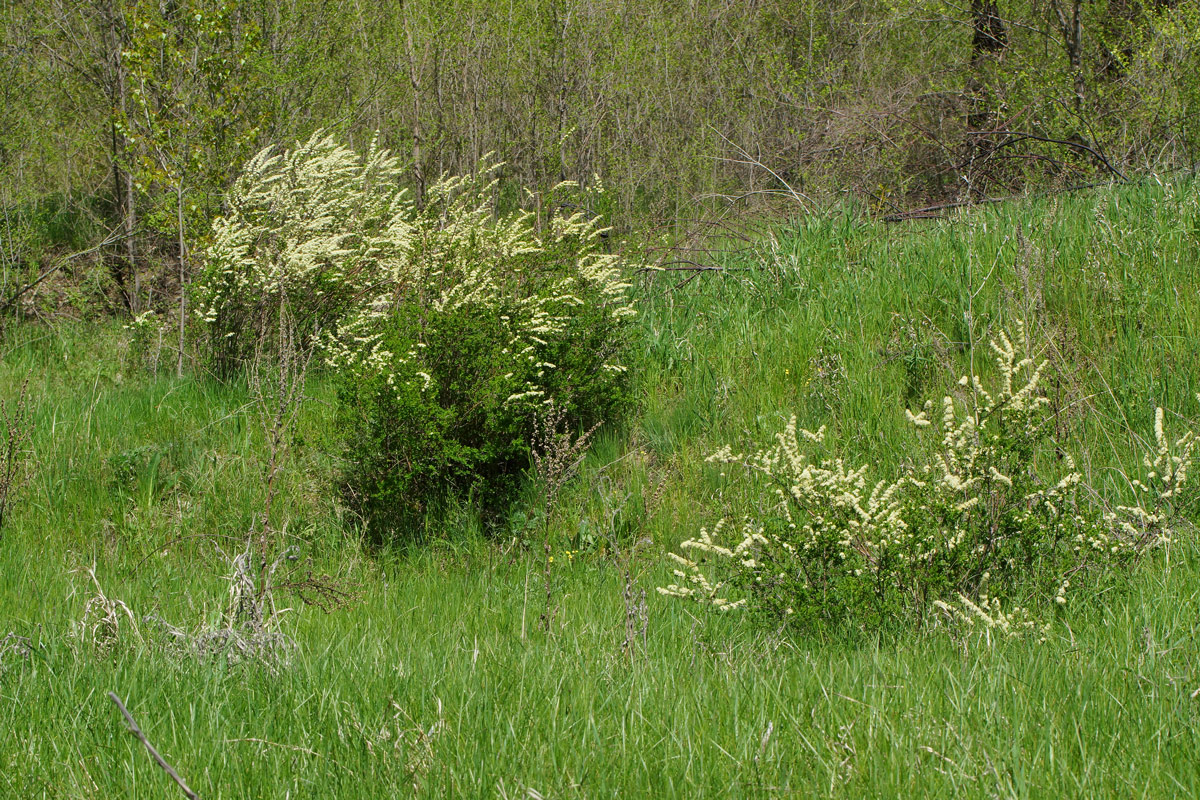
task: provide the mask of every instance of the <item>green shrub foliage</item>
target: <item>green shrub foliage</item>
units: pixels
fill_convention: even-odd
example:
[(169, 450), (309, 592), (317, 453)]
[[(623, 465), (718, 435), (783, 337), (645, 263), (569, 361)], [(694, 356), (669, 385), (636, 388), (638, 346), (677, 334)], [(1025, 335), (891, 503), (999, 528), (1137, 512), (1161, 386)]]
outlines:
[[(634, 310), (619, 257), (602, 252), (603, 230), (593, 216), (552, 198), (550, 214), (541, 222), (531, 213), (493, 214), (497, 164), (467, 176), (446, 178), (430, 187), (420, 208), (399, 190), (396, 159), (374, 147), (362, 157), (321, 135), (284, 154), (265, 151), (250, 162), (231, 199), (231, 215), (217, 222), (204, 291), (203, 315), (210, 327), (214, 360), (231, 364), (252, 354), (283, 308), (307, 331), (338, 378), (341, 427), (345, 443), (344, 496), (377, 534), (391, 538), (449, 494), (474, 495), (489, 505), (501, 504), (528, 465), (531, 422), (539, 409), (552, 401), (567, 410), (571, 424), (586, 426), (619, 417), (627, 402), (627, 344)], [(579, 187), (566, 183), (555, 190), (556, 196)]]
[[(1166, 543), (1192, 489), (1187, 481), (1196, 439), (1192, 432), (1170, 442), (1163, 429), (1161, 408), (1156, 419), (1157, 450), (1146, 458), (1147, 479), (1133, 482), (1136, 503), (1108, 508), (1092, 502), (1070, 457), (1056, 444), (1040, 383), (1044, 366), (1030, 357), (1022, 330), (1013, 337), (1002, 334), (992, 345), (1001, 377), (1001, 387), (988, 390), (978, 377), (962, 378), (957, 398), (945, 396), (939, 421), (930, 419), (932, 404), (908, 419), (919, 428), (942, 433), (935, 456), (891, 481), (869, 479), (869, 466), (849, 466), (842, 459), (813, 457), (825, 444), (826, 430), (803, 431), (793, 418), (774, 445), (751, 456), (721, 449), (709, 461), (744, 466), (748, 480), (765, 477), (775, 501), (761, 517), (745, 519), (732, 537), (728, 520), (682, 544), (685, 555), (673, 554), (678, 582), (658, 590), (665, 595), (697, 599), (723, 610), (746, 608), (789, 626), (849, 623), (869, 629), (938, 609), (952, 619), (998, 627), (1007, 633), (1025, 629), (1029, 610), (1016, 603), (1067, 603), (1067, 590), (1095, 573), (1121, 565), (1147, 548)], [(1009, 605), (1007, 614), (1000, 609), (1000, 597)]]

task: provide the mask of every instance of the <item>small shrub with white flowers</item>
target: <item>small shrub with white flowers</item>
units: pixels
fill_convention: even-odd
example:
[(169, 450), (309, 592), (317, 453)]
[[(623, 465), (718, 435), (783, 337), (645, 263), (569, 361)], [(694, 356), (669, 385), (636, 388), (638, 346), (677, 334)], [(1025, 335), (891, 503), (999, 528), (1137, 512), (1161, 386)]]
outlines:
[(129, 334), (128, 356), (130, 365), (136, 369), (143, 369), (157, 375), (162, 353), (166, 328), (156, 311), (148, 310), (137, 315), (124, 328)]
[(1046, 400), (1038, 390), (1045, 365), (1031, 357), (1023, 329), (1010, 336), (1003, 333), (991, 345), (1000, 374), (1000, 387), (989, 390), (976, 375), (959, 380), (959, 398), (944, 397), (939, 420), (931, 419), (932, 404), (908, 418), (915, 425), (941, 434), (936, 456), (890, 480), (871, 479), (868, 466), (848, 466), (842, 459), (813, 457), (825, 444), (826, 430), (804, 431), (793, 418), (774, 445), (749, 456), (722, 449), (708, 460), (745, 467), (746, 475), (765, 478), (775, 498), (768, 513), (733, 526), (726, 519), (682, 545), (683, 554), (673, 554), (677, 582), (658, 590), (665, 595), (698, 600), (722, 610), (747, 609), (794, 628), (847, 623), (870, 630), (900, 620), (919, 620), (935, 609), (965, 620), (1001, 619), (1012, 629), (1012, 617), (998, 612), (1000, 600), (1065, 605), (1069, 587), (1169, 540), (1175, 522), (1189, 501), (1188, 471), (1193, 462), (1196, 437), (1190, 432), (1172, 442), (1163, 429), (1161, 408), (1156, 421), (1157, 451), (1146, 459), (1148, 478), (1134, 484), (1138, 500), (1109, 512), (1095, 505), (1082, 490), (1082, 477), (1069, 457), (1042, 457), (1053, 450)]

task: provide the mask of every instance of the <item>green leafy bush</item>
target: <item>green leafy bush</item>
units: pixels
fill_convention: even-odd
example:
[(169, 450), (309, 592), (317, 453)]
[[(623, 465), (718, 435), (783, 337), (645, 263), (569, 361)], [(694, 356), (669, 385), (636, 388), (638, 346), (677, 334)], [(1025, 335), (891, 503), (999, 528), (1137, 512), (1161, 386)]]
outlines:
[[(1021, 330), (1012, 339), (1003, 334), (992, 345), (1001, 377), (1000, 389), (989, 391), (978, 377), (961, 378), (959, 399), (944, 397), (940, 421), (930, 420), (931, 403), (920, 414), (907, 413), (914, 425), (942, 433), (936, 456), (893, 480), (868, 480), (869, 466), (851, 467), (838, 458), (813, 458), (810, 452), (825, 446), (826, 432), (799, 429), (794, 418), (772, 446), (750, 456), (723, 449), (709, 461), (740, 466), (771, 484), (776, 501), (762, 518), (746, 519), (732, 537), (726, 520), (681, 545), (688, 555), (672, 554), (680, 582), (660, 589), (662, 594), (696, 599), (724, 610), (746, 608), (784, 624), (799, 627), (847, 623), (871, 629), (898, 619), (916, 619), (936, 608), (959, 620), (982, 620), (1011, 633), (1028, 612), (1016, 603), (1067, 602), (1067, 590), (1095, 573), (1116, 567), (1148, 548), (1169, 541), (1173, 525), (1193, 497), (1187, 479), (1197, 438), (1191, 433), (1169, 442), (1158, 410), (1157, 451), (1146, 460), (1148, 479), (1133, 483), (1138, 502), (1109, 510), (1091, 501), (1070, 458), (1058, 448), (1039, 387), (1044, 366), (1025, 354), (1028, 344)], [(1000, 612), (1001, 596), (1010, 611)]]
[(503, 502), (529, 464), (529, 435), (537, 411), (552, 401), (566, 410), (569, 425), (587, 426), (619, 417), (629, 400), (626, 357), (634, 310), (619, 258), (601, 251), (604, 231), (595, 218), (555, 196), (579, 188), (565, 183), (553, 191), (543, 225), (532, 213), (493, 214), (497, 164), (470, 176), (445, 178), (430, 187), (420, 208), (400, 190), (397, 160), (374, 147), (363, 157), (319, 134), (290, 152), (265, 151), (252, 159), (230, 198), (230, 215), (216, 222), (201, 302), (214, 362), (230, 368), (254, 354), (284, 312), (336, 373), (339, 389), (339, 422), (345, 443), (344, 497), (378, 535), (390, 537), (449, 494), (474, 494), (493, 506)]
[(347, 446), (344, 496), (379, 536), (391, 537), (416, 522), (427, 509), (450, 494), (475, 496), (486, 507), (501, 507), (530, 463), (529, 437), (536, 413), (552, 401), (566, 410), (570, 425), (589, 427), (602, 420), (615, 421), (628, 406), (629, 321), (634, 312), (618, 258), (600, 252), (600, 227), (582, 213), (552, 218), (547, 234), (539, 234), (530, 213), (494, 218), (491, 213), (492, 168), (475, 175), (447, 180), (430, 189), (428, 205), (415, 216), (406, 259), (384, 290), (346, 319), (329, 345), (329, 361), (340, 375), (340, 418)]

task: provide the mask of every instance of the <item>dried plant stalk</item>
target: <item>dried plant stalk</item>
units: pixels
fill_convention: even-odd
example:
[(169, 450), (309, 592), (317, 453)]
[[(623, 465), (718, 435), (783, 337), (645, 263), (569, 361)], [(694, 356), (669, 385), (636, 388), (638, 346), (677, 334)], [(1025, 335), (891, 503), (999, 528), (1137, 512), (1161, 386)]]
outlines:
[(10, 405), (0, 398), (0, 423), (3, 433), (3, 450), (0, 454), (0, 538), (3, 537), (4, 526), (12, 509), (14, 500), (24, 481), (31, 452), (30, 447), (32, 424), (28, 406), (28, 377), (22, 384), (15, 401)]
[(549, 632), (555, 611), (551, 570), (553, 562), (550, 540), (550, 525), (562, 488), (576, 474), (591, 444), (592, 437), (603, 422), (599, 422), (576, 437), (566, 428), (567, 409), (552, 400), (546, 404), (544, 411), (535, 417), (532, 441), (532, 453), (536, 478), (542, 490), (544, 502), (544, 554), (543, 571), (546, 605), (541, 621), (544, 629)]

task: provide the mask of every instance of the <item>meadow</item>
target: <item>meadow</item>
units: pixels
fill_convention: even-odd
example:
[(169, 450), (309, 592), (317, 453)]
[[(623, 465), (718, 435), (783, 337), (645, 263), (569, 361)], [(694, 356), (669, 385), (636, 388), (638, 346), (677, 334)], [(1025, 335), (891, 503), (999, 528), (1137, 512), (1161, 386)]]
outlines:
[[(827, 424), (836, 452), (888, 474), (928, 448), (904, 413), (946, 393), (962, 374), (992, 375), (985, 342), (1019, 319), (1049, 364), (1044, 388), (1089, 487), (1118, 503), (1153, 436), (1155, 406), (1165, 407), (1172, 430), (1200, 429), (1200, 190), (1182, 179), (993, 205), (940, 219), (891, 225), (842, 210), (780, 223), (705, 256), (718, 270), (638, 274), (638, 411), (628, 423), (604, 428), (548, 520), (532, 487), (504, 520), (484, 520), (465, 506), (440, 515), (407, 547), (373, 547), (334, 498), (338, 459), (330, 381), (313, 369), (280, 478), (276, 514), (304, 569), (333, 578), (353, 596), (329, 612), (288, 599), (280, 629), (295, 645), (271, 664), (212, 662), (172, 647), (165, 624), (188, 630), (219, 618), (229, 595), (228, 559), (262, 507), (267, 446), (247, 385), (194, 372), (176, 378), (169, 350), (158, 365), (132, 355), (129, 331), (111, 321), (10, 326), (0, 341), (0, 396), (11, 402), (28, 375), (33, 429), (31, 473), (0, 538), (0, 797), (182, 797), (127, 729), (106, 693), (120, 695), (149, 739), (202, 798), (557, 797), (1164, 797), (1200, 795), (1200, 545), (1190, 520), (1169, 547), (1146, 554), (1122, 580), (1080, 590), (1047, 616), (1047, 640), (955, 634), (939, 623), (884, 630), (827, 629), (799, 638), (655, 592), (672, 579), (666, 553), (719, 517), (751, 511), (762, 497), (704, 460), (722, 445), (753, 450), (795, 415), (809, 428)], [(86, 607), (100, 592), (130, 609), (99, 638)], [(553, 621), (546, 631), (542, 526), (551, 528)]]

